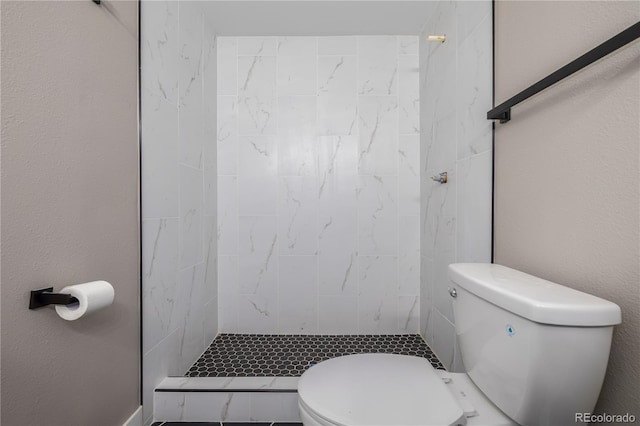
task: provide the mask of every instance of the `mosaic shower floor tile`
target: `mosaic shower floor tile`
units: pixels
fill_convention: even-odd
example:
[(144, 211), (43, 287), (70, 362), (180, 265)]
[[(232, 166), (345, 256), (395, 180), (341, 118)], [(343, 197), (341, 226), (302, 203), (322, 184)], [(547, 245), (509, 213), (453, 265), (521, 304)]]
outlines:
[(219, 334), (209, 347), (187, 372), (184, 376), (193, 377), (218, 377), (233, 376), (237, 377), (260, 376), (300, 376), (307, 368), (321, 361), (345, 355), (364, 353), (385, 353), (417, 356), (427, 358), (434, 368), (444, 370), (443, 365), (419, 335), (269, 335), (247, 334)]

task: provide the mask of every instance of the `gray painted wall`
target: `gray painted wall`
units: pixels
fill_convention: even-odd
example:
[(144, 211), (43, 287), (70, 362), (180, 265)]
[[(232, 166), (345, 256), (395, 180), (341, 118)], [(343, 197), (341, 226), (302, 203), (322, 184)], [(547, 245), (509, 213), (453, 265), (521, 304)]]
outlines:
[[(1, 240), (2, 425), (121, 425), (139, 405), (139, 268), (137, 90), (137, 2), (112, 2), (100, 8), (91, 2), (1, 2), (2, 65)], [(99, 279), (110, 281), (115, 289), (115, 303), (109, 308), (75, 322), (63, 321), (52, 308), (28, 311), (28, 290), (51, 286), (58, 290), (67, 285)]]
[[(495, 252), (496, 262), (611, 300), (622, 307), (623, 324), (615, 329), (609, 367), (597, 410), (608, 414), (631, 412), (640, 415), (640, 399), (636, 396), (640, 378), (640, 316), (639, 229), (640, 43), (630, 45), (513, 109), (511, 122), (496, 125), (495, 142)], [(639, 20), (640, 2), (496, 2), (496, 105)]]

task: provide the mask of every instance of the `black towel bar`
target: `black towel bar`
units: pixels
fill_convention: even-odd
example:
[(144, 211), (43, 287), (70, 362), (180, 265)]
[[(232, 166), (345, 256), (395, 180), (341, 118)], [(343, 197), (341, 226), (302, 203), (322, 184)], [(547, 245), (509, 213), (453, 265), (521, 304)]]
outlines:
[(512, 107), (565, 78), (640, 37), (640, 22), (638, 22), (566, 65), (494, 108), (487, 112), (487, 119), (492, 120), (499, 119), (501, 123), (509, 122), (511, 115), (511, 107)]

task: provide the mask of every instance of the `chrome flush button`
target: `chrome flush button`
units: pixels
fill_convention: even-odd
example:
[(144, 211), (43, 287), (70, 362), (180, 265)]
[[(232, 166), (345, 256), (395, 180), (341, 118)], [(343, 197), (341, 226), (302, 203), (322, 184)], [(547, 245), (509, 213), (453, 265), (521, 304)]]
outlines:
[(455, 288), (449, 288), (449, 293), (451, 297), (456, 298), (457, 296), (457, 292)]

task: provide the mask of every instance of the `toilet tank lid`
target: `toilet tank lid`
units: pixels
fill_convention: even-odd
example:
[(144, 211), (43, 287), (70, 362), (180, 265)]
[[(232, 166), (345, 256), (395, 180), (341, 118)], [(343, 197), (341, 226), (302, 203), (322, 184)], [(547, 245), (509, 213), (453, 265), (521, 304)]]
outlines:
[(619, 306), (609, 301), (497, 264), (477, 263), (459, 263), (449, 265), (449, 277), (456, 284), (479, 297), (508, 311), (538, 323), (569, 326), (609, 326), (621, 323), (621, 312)]

